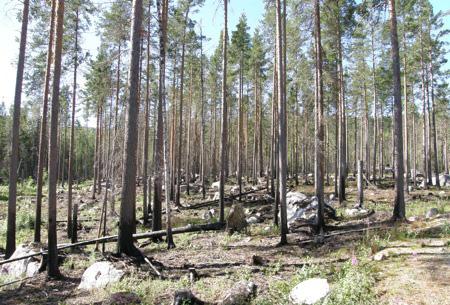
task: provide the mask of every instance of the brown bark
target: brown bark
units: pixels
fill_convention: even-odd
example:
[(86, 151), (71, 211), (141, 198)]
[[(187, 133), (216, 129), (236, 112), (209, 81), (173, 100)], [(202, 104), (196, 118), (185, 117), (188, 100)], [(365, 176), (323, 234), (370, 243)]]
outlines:
[(142, 11), (143, 9), (142, 0), (133, 0), (131, 37), (130, 60), (128, 79), (128, 83), (129, 93), (127, 109), (123, 161), (124, 166), (122, 178), (121, 202), (120, 209), (119, 232), (117, 247), (117, 252), (126, 254), (132, 256), (137, 256), (139, 252), (133, 244), (133, 233), (135, 229), (136, 175), (137, 169), (137, 148), (139, 104), (139, 91), (138, 93), (139, 79), (140, 51), (140, 36), (142, 21)]
[(53, 59), (53, 47), (54, 31), (56, 4), (56, 0), (52, 0), (51, 5), (51, 17), (49, 31), (49, 39), (47, 53), (47, 59), (45, 76), (43, 97), (41, 121), (40, 125), (39, 146), (37, 177), (37, 186), (36, 184), (37, 191), (36, 196), (35, 219), (34, 238), (34, 242), (41, 242), (41, 216), (42, 198), (43, 176), (44, 166), (46, 158), (47, 146), (48, 146), (47, 133), (48, 100), (50, 87), (51, 67)]
[(400, 61), (398, 41), (397, 20), (395, 9), (395, 0), (389, 0), (390, 18), (390, 26), (391, 48), (393, 79), (394, 105), (394, 130), (395, 152), (395, 205), (394, 207), (393, 218), (397, 220), (403, 220), (406, 216), (405, 210), (404, 191), (403, 153), (402, 112), (401, 91), (400, 68)]
[(17, 68), (13, 113), (12, 134), (10, 158), (9, 179), (8, 208), (7, 231), (6, 249), (5, 256), (7, 258), (11, 256), (14, 252), (16, 247), (16, 209), (17, 187), (17, 182), (19, 159), (19, 142), (20, 120), (21, 101), (23, 77), (24, 67), (28, 24), (29, 6), (29, 0), (24, 0), (23, 4), (21, 32), (18, 63)]

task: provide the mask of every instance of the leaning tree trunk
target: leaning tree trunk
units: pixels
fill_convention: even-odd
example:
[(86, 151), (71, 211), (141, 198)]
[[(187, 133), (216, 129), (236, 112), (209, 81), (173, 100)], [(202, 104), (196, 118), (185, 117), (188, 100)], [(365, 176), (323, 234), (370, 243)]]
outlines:
[(64, 12), (64, 0), (58, 0), (56, 10), (56, 33), (55, 37), (54, 58), (53, 86), (51, 104), (51, 114), (50, 137), (49, 153), (48, 196), (48, 262), (47, 264), (48, 276), (53, 277), (59, 277), (60, 273), (58, 267), (57, 236), (57, 229), (56, 225), (57, 213), (57, 197), (56, 193), (58, 170), (58, 160), (59, 148), (57, 144), (58, 140), (58, 119), (60, 103), (59, 104), (61, 66), (63, 34)]
[(51, 67), (53, 59), (53, 49), (54, 29), (56, 5), (56, 0), (52, 0), (51, 7), (51, 18), (49, 32), (49, 39), (47, 53), (47, 59), (45, 76), (43, 98), (41, 122), (40, 126), (39, 145), (38, 164), (37, 175), (35, 217), (34, 238), (34, 242), (40, 243), (41, 239), (41, 221), (42, 199), (43, 178), (44, 164), (46, 159), (47, 145), (48, 147), (47, 138), (47, 123), (48, 101), (50, 87)]
[(393, 218), (397, 220), (401, 220), (405, 219), (404, 184), (403, 161), (403, 154), (402, 111), (401, 91), (400, 68), (400, 62), (397, 27), (397, 19), (395, 9), (395, 0), (389, 0), (390, 16), (390, 25), (391, 47), (393, 78), (394, 108), (394, 130), (395, 152), (395, 203), (393, 215)]
[(5, 257), (8, 258), (14, 253), (16, 246), (16, 209), (17, 187), (17, 182), (19, 158), (19, 141), (20, 119), (20, 113), (22, 89), (24, 67), (25, 63), (25, 55), (28, 25), (29, 5), (29, 0), (24, 0), (22, 15), (22, 22), (19, 55), (16, 78), (15, 92), (13, 114), (12, 134), (10, 160), (9, 181), (8, 206), (7, 235)]
[(117, 247), (117, 252), (126, 254), (132, 256), (139, 256), (139, 250), (134, 246), (132, 237), (135, 230), (135, 211), (136, 191), (137, 153), (139, 102), (139, 85), (140, 45), (140, 34), (142, 22), (142, 11), (143, 9), (142, 0), (133, 0), (133, 8), (131, 34), (130, 63), (128, 78), (128, 83), (129, 93), (127, 109), (126, 124), (123, 159), (124, 166), (122, 180), (121, 202), (120, 209), (119, 232)]

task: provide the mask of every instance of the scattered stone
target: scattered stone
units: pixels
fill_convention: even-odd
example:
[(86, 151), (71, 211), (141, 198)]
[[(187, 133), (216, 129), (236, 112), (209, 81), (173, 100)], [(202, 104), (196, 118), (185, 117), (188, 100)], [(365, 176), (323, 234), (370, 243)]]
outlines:
[(128, 305), (141, 304), (141, 300), (138, 295), (132, 292), (116, 292), (118, 293), (114, 293), (111, 295), (100, 304), (104, 305)]
[(288, 192), (286, 195), (286, 201), (287, 205), (299, 205), (306, 201), (307, 201), (308, 197), (304, 194), (299, 192)]
[(248, 224), (246, 220), (245, 214), (241, 203), (235, 203), (231, 208), (226, 221), (226, 227), (227, 231), (231, 234), (235, 232), (240, 232), (244, 230), (247, 226)]
[(329, 293), (330, 289), (327, 279), (316, 278), (312, 278), (302, 282), (293, 288), (290, 293), (289, 297), (293, 304), (313, 304), (319, 301), (323, 298)]
[[(31, 258), (24, 259), (6, 264), (2, 265), (0, 270), (0, 274), (9, 276), (15, 278), (19, 278), (23, 276), (27, 276), (28, 277), (33, 276), (37, 274), (39, 270), (40, 264), (36, 257), (29, 257)], [(41, 250), (39, 248), (35, 248), (31, 246), (19, 245), (13, 254), (10, 258), (15, 258), (20, 257), (31, 254), (37, 253)]]
[(336, 197), (334, 193), (332, 194), (330, 194), (329, 197), (329, 201), (334, 201)]
[(406, 219), (410, 222), (415, 222), (419, 220), (418, 216), (412, 216)]
[(220, 198), (220, 193), (219, 192), (215, 192), (212, 200), (219, 200)]
[(86, 269), (82, 276), (81, 282), (78, 288), (81, 289), (105, 288), (108, 284), (120, 281), (124, 274), (123, 270), (116, 269), (112, 263), (105, 261), (97, 262), (92, 265)]
[(256, 294), (257, 287), (255, 283), (247, 281), (240, 281), (233, 286), (218, 303), (218, 305), (242, 305), (249, 304), (252, 299)]
[(346, 216), (351, 217), (359, 217), (368, 216), (371, 212), (372, 211), (362, 208), (355, 208), (357, 207), (350, 209), (346, 209), (345, 212)]
[(387, 254), (384, 252), (381, 251), (377, 253), (373, 256), (373, 260), (376, 261), (381, 261), (385, 259), (386, 257), (387, 259)]
[(410, 185), (408, 187), (408, 192), (410, 192), (414, 191), (414, 187)]
[(251, 264), (256, 266), (260, 266), (264, 265), (265, 261), (261, 256), (256, 255), (252, 255), (252, 262)]
[(433, 217), (439, 214), (439, 210), (436, 208), (431, 208), (431, 209), (427, 211), (425, 217), (428, 219)]
[(183, 289), (175, 292), (174, 297), (173, 305), (183, 305), (187, 304), (192, 305), (205, 305), (209, 304), (199, 299), (188, 289)]
[(246, 220), (248, 224), (255, 224), (260, 222), (260, 218), (259, 218), (255, 216), (250, 216), (252, 217), (247, 218), (247, 220)]
[(235, 185), (237, 186), (233, 186), (230, 191), (232, 195), (236, 195), (239, 194), (239, 186)]
[(213, 182), (211, 185), (211, 189), (212, 188), (218, 191), (220, 187), (220, 181), (215, 181), (217, 182)]

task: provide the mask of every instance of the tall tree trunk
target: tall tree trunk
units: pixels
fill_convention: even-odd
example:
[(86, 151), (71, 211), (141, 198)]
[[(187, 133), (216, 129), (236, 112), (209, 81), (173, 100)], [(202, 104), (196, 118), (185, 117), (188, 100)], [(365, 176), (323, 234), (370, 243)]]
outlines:
[(417, 144), (416, 125), (416, 121), (414, 95), (414, 84), (412, 84), (411, 87), (411, 104), (413, 108), (412, 109), (412, 130), (413, 140), (412, 138), (413, 144), (413, 183), (415, 189), (417, 185), (417, 168), (416, 170), (417, 162)]
[(139, 76), (140, 54), (140, 37), (142, 22), (142, 15), (143, 7), (142, 0), (133, 0), (131, 36), (130, 61), (128, 80), (129, 95), (127, 109), (123, 160), (124, 166), (122, 180), (121, 203), (120, 209), (119, 232), (117, 247), (117, 252), (126, 254), (132, 256), (139, 256), (139, 250), (134, 246), (132, 236), (136, 226), (135, 221), (136, 183), (137, 161), (138, 127), (139, 105)]
[(227, 53), (228, 31), (227, 27), (228, 17), (228, 0), (223, 0), (224, 6), (224, 18), (223, 43), (222, 74), (222, 102), (221, 125), (221, 133), (220, 156), (220, 160), (221, 164), (220, 173), (219, 196), (219, 222), (224, 223), (224, 192), (225, 180), (227, 168), (226, 155), (226, 151), (228, 147), (227, 141), (228, 139), (228, 117), (227, 94)]
[(200, 66), (201, 94), (200, 102), (201, 104), (201, 141), (200, 145), (201, 157), (201, 167), (200, 176), (202, 187), (202, 196), (204, 200), (206, 197), (205, 173), (205, 128), (204, 105), (204, 83), (203, 60), (203, 37), (201, 29), (200, 40), (201, 38), (200, 45)]
[(433, 164), (435, 172), (436, 185), (438, 189), (440, 189), (439, 172), (438, 160), (437, 139), (436, 123), (435, 112), (434, 83), (433, 64), (433, 55), (431, 47), (429, 53), (430, 61), (429, 67), (430, 75), (431, 98), (431, 120), (433, 144), (433, 153), (434, 151), (433, 158)]
[(337, 64), (338, 72), (338, 80), (339, 96), (338, 100), (339, 104), (339, 123), (338, 130), (339, 136), (338, 140), (339, 140), (339, 164), (338, 193), (338, 198), (340, 203), (346, 200), (346, 196), (345, 192), (347, 171), (347, 165), (346, 130), (345, 105), (344, 89), (343, 70), (343, 63), (341, 35), (341, 31), (340, 16), (337, 16), (337, 44), (338, 60)]
[(403, 42), (404, 56), (403, 60), (404, 66), (403, 80), (404, 94), (404, 143), (404, 166), (406, 175), (405, 176), (405, 189), (406, 193), (410, 193), (408, 187), (410, 175), (410, 158), (408, 148), (409, 139), (408, 126), (408, 93), (407, 72), (406, 39), (405, 31), (403, 31)]
[(403, 161), (403, 154), (402, 111), (401, 91), (400, 68), (400, 61), (398, 41), (397, 20), (395, 9), (395, 0), (389, 0), (390, 16), (390, 25), (391, 47), (393, 78), (394, 108), (394, 128), (395, 150), (395, 203), (393, 215), (393, 218), (397, 220), (402, 220), (406, 218), (404, 196), (404, 184)]
[(57, 144), (58, 138), (58, 117), (60, 104), (59, 102), (62, 52), (64, 13), (64, 0), (58, 0), (56, 10), (56, 19), (54, 55), (54, 63), (53, 82), (51, 105), (50, 139), (49, 152), (48, 197), (48, 259), (47, 268), (49, 277), (59, 277), (60, 273), (58, 267), (57, 236), (57, 229), (56, 225), (57, 213), (57, 196), (56, 191), (57, 187), (58, 163), (58, 159), (59, 149)]
[(71, 237), (72, 227), (72, 195), (73, 173), (73, 166), (75, 138), (75, 118), (76, 104), (77, 82), (78, 54), (78, 35), (79, 11), (78, 6), (76, 10), (75, 37), (75, 44), (74, 51), (75, 49), (74, 62), (73, 87), (72, 100), (71, 125), (70, 144), (69, 153), (68, 176), (68, 199), (67, 228), (67, 233), (69, 238)]
[(317, 222), (318, 232), (322, 233), (325, 225), (324, 212), (324, 135), (323, 111), (324, 107), (323, 102), (323, 90), (322, 67), (322, 55), (321, 36), (320, 11), (319, 0), (314, 0), (314, 6), (315, 36), (316, 82), (315, 120), (315, 193), (318, 200), (318, 207)]
[(44, 166), (45, 162), (48, 143), (47, 138), (47, 124), (48, 100), (50, 87), (51, 67), (53, 59), (53, 46), (56, 5), (56, 0), (52, 0), (51, 5), (51, 17), (49, 31), (49, 39), (47, 51), (47, 57), (45, 77), (44, 86), (41, 121), (40, 127), (39, 144), (38, 166), (37, 173), (37, 183), (35, 215), (34, 242), (39, 243), (41, 240), (41, 221), (42, 199), (43, 177)]
[(182, 43), (181, 60), (180, 83), (180, 99), (179, 122), (179, 129), (178, 154), (177, 181), (177, 185), (175, 203), (178, 207), (180, 204), (180, 200), (181, 170), (181, 162), (182, 150), (183, 138), (182, 134), (183, 128), (183, 111), (184, 89), (184, 74), (185, 58), (186, 36), (186, 31), (189, 11), (190, 9), (190, 1), (185, 13), (183, 32)]
[[(377, 111), (378, 97), (376, 81), (376, 69), (375, 54), (374, 27), (372, 24), (371, 38), (372, 60), (372, 76), (373, 98), (374, 126), (373, 130), (374, 128), (373, 161), (372, 167), (373, 181), (375, 185), (377, 182), (376, 168), (377, 160), (377, 154), (378, 132), (378, 123)], [(366, 161), (366, 168), (370, 167), (369, 157)], [(368, 179), (370, 179), (370, 175), (368, 175)], [(366, 127), (368, 128), (369, 123)]]
[(16, 209), (17, 187), (17, 182), (19, 159), (19, 142), (20, 120), (21, 101), (23, 77), (24, 67), (28, 24), (29, 6), (29, 0), (24, 0), (22, 15), (22, 22), (19, 55), (16, 78), (16, 79), (13, 114), (12, 133), (11, 147), (10, 160), (9, 179), (8, 208), (7, 233), (6, 248), (5, 257), (8, 258), (14, 253), (16, 246)]
[(116, 146), (118, 126), (118, 110), (119, 106), (120, 82), (120, 77), (121, 55), (121, 43), (119, 40), (118, 51), (117, 69), (116, 74), (116, 89), (115, 104), (114, 127), (114, 131), (112, 147), (112, 161), (111, 184), (111, 213), (115, 213), (115, 176), (117, 164), (116, 159)]
[(241, 200), (242, 186), (242, 146), (243, 138), (242, 140), (243, 134), (243, 100), (242, 102), (243, 96), (243, 59), (241, 54), (238, 77), (239, 77), (238, 103), (238, 119), (237, 150), (237, 181), (239, 188), (239, 200)]
[[(171, 211), (169, 193), (169, 170), (170, 172), (168, 156), (168, 116), (166, 104), (165, 74), (166, 51), (167, 39), (168, 6), (168, 0), (163, 0), (163, 4), (160, 11), (158, 8), (159, 14), (160, 28), (160, 86), (159, 90), (160, 96), (160, 102), (162, 105), (163, 140), (163, 151), (164, 181), (166, 213), (167, 237), (167, 245), (168, 249), (174, 248), (175, 246), (173, 239), (171, 223)], [(162, 5), (158, 4), (159, 8)]]
[(144, 225), (148, 224), (148, 217), (149, 211), (148, 207), (149, 203), (148, 198), (148, 190), (149, 186), (148, 179), (148, 171), (149, 163), (148, 165), (149, 135), (149, 123), (150, 101), (150, 70), (151, 54), (150, 50), (151, 46), (151, 37), (150, 33), (151, 27), (151, 1), (149, 1), (148, 12), (147, 40), (147, 51), (146, 80), (145, 110), (144, 117), (144, 138), (143, 161), (143, 221)]
[(275, 4), (276, 6), (276, 22), (277, 24), (276, 37), (278, 53), (277, 61), (279, 70), (277, 81), (278, 91), (278, 114), (279, 118), (278, 127), (279, 141), (278, 145), (279, 157), (278, 161), (279, 163), (279, 171), (278, 180), (280, 200), (280, 209), (281, 235), (280, 244), (282, 245), (287, 244), (287, 235), (288, 231), (287, 222), (286, 197), (287, 163), (287, 131), (286, 125), (287, 116), (286, 118), (285, 78), (286, 78), (284, 66), (285, 62), (284, 57), (284, 29), (283, 25), (286, 17), (285, 0), (276, 0)]
[(429, 151), (428, 149), (427, 128), (428, 126), (427, 119), (426, 100), (425, 77), (423, 53), (422, 38), (421, 31), (420, 34), (421, 51), (420, 56), (421, 76), (421, 80), (422, 106), (423, 119), (422, 123), (423, 131), (422, 137), (423, 147), (423, 166), (424, 184), (424, 188), (427, 189), (428, 187), (428, 155)]

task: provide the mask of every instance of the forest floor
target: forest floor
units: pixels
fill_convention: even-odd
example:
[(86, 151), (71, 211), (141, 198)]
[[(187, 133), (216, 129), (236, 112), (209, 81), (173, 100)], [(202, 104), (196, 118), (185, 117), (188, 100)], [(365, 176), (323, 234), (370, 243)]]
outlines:
[[(393, 198), (392, 181), (386, 181), (378, 188), (368, 187), (365, 192), (365, 207), (376, 211), (370, 217), (363, 219), (348, 219), (343, 216), (345, 207), (337, 207), (339, 221), (329, 221), (326, 234), (333, 235), (322, 239), (317, 239), (306, 229), (288, 235), (289, 246), (278, 247), (279, 231), (272, 223), (271, 203), (244, 203), (244, 208), (253, 211), (261, 211), (264, 222), (250, 225), (246, 232), (230, 235), (223, 231), (178, 234), (173, 237), (177, 248), (167, 251), (165, 242), (151, 243), (141, 249), (162, 272), (164, 279), (157, 278), (147, 264), (137, 265), (127, 260), (120, 260), (111, 255), (116, 247), (114, 243), (106, 244), (106, 256), (94, 250), (94, 246), (87, 246), (75, 251), (66, 251), (60, 268), (65, 279), (49, 281), (43, 273), (15, 284), (0, 287), (0, 304), (99, 304), (112, 293), (122, 291), (135, 292), (141, 299), (143, 304), (170, 304), (175, 290), (188, 287), (201, 299), (212, 303), (218, 299), (239, 280), (251, 280), (257, 285), (257, 295), (251, 304), (289, 304), (289, 292), (300, 281), (313, 277), (327, 278), (333, 288), (323, 304), (395, 304), (399, 305), (436, 304), (450, 304), (448, 289), (450, 283), (450, 189), (415, 190), (407, 197), (407, 217), (414, 221), (397, 224), (390, 221)], [(108, 259), (125, 270), (126, 274), (122, 280), (105, 288), (88, 291), (77, 289), (84, 270), (95, 262)], [(76, 187), (75, 199), (85, 203), (80, 209), (81, 228), (78, 235), (79, 241), (97, 237), (97, 229), (103, 195), (96, 200), (90, 199), (89, 182)], [(22, 183), (19, 188), (17, 220), (17, 242), (27, 244), (33, 240), (34, 186), (30, 183)], [(173, 215), (173, 227), (207, 222), (201, 218), (212, 206), (199, 209), (183, 209)], [(0, 186), (0, 245), (5, 245), (7, 186)], [(64, 188), (59, 190), (58, 220), (63, 220), (67, 214)], [(346, 207), (354, 206), (356, 189), (354, 182), (349, 182)], [(61, 221), (58, 225), (58, 243), (67, 243), (66, 224)], [(117, 218), (110, 217), (108, 234), (117, 234)], [(295, 190), (309, 195), (313, 195), (313, 186), (299, 185)], [(142, 190), (138, 189), (137, 216), (142, 214)], [(201, 202), (201, 195), (195, 194), (189, 197), (184, 196), (185, 204), (189, 202)], [(189, 281), (189, 268), (194, 268), (200, 277), (194, 282)], [(424, 216), (430, 208), (437, 208), (440, 214), (428, 219)], [(384, 254), (381, 261), (372, 258), (381, 250)], [(137, 231), (142, 232), (150, 230), (139, 224)], [(12, 280), (4, 277), (0, 279), (0, 285)], [(42, 218), (46, 220), (46, 205), (44, 205)], [(46, 233), (44, 228), (42, 240), (46, 240)], [(332, 187), (327, 187), (328, 194), (332, 192)]]

